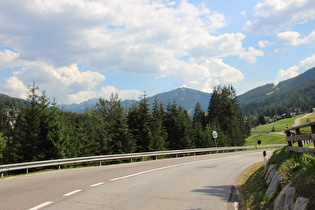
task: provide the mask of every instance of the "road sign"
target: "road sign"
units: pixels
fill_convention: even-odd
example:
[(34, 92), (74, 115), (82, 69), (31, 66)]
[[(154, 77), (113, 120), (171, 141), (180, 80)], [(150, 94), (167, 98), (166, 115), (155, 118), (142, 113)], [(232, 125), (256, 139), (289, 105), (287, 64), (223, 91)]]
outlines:
[(218, 133), (215, 131), (214, 132), (213, 130), (212, 135), (215, 140), (218, 136)]

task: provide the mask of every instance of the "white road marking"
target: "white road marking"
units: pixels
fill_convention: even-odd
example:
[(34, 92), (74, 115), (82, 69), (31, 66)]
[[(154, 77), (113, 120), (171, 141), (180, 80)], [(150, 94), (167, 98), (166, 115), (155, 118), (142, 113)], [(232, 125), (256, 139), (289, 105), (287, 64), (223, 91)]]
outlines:
[(44, 203), (43, 203), (34, 207), (29, 209), (30, 210), (37, 210), (51, 204), (52, 203), (54, 202), (49, 201)]
[(77, 190), (76, 190), (63, 195), (63, 196), (68, 197), (66, 196), (70, 196), (74, 194), (82, 191), (81, 189)]
[(98, 183), (91, 185), (91, 187), (95, 187), (103, 184), (106, 182), (101, 182), (99, 183)]
[(132, 174), (125, 176), (112, 179), (109, 181), (115, 181), (124, 179), (129, 178), (135, 176), (136, 176), (147, 173), (151, 172), (165, 169), (175, 167), (180, 165), (178, 163), (177, 165), (173, 165), (159, 168), (149, 170), (140, 172), (133, 174)]
[(173, 165), (168, 166), (154, 169), (149, 170), (140, 172), (133, 174), (127, 175), (122, 177), (114, 178), (110, 180), (111, 182), (114, 181), (120, 180), (136, 176), (152, 172), (157, 171), (174, 167), (182, 165), (186, 165), (198, 162), (211, 161), (215, 160), (226, 159), (240, 157), (247, 155), (257, 154), (257, 152), (254, 152), (252, 153), (240, 155), (231, 156), (225, 157), (221, 157), (210, 159), (196, 161), (185, 163), (184, 163)]
[(9, 178), (5, 178), (5, 180), (14, 179), (16, 177), (7, 177)]

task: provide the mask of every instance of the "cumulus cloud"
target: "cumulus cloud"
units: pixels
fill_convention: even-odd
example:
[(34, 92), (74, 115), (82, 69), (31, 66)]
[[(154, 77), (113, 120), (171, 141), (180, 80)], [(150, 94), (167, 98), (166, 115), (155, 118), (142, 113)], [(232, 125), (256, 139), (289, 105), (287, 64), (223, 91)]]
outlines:
[(254, 9), (254, 19), (246, 22), (244, 30), (249, 31), (255, 33), (263, 32), (269, 35), (274, 35), (283, 30), (290, 30), (293, 24), (297, 24), (304, 23), (315, 18), (315, 1), (311, 0), (265, 0), (265, 1), (256, 5)]
[[(182, 86), (198, 89), (205, 92), (212, 92), (212, 88), (220, 84), (228, 84), (237, 83), (243, 80), (244, 76), (241, 71), (230, 66), (225, 64), (223, 60), (218, 58), (208, 59), (204, 60), (201, 64), (197, 65), (197, 64), (193, 62), (189, 63), (182, 63), (177, 66), (176, 71), (182, 74), (181, 77), (182, 82)], [(181, 70), (186, 69), (183, 71)]]
[(280, 33), (277, 35), (277, 39), (276, 44), (285, 45), (292, 45), (294, 46), (304, 44), (308, 44), (314, 40), (315, 40), (315, 31), (313, 31), (307, 36), (303, 38), (300, 38), (300, 33), (295, 31), (287, 31), (285, 32)]
[[(56, 96), (62, 95), (62, 102), (80, 101), (97, 96), (103, 91), (95, 91), (96, 86), (105, 81), (105, 75), (108, 70), (114, 71), (155, 75), (159, 77), (174, 76), (185, 83), (209, 91), (216, 83), (235, 82), (242, 80), (243, 76), (240, 71), (224, 63), (224, 57), (235, 56), (249, 63), (255, 63), (258, 56), (263, 56), (263, 52), (252, 47), (245, 48), (242, 43), (246, 36), (242, 33), (226, 33), (217, 35), (216, 31), (227, 25), (224, 15), (206, 8), (204, 4), (194, 5), (185, 0), (181, 1), (152, 1), (138, 0), (127, 2), (123, 0), (105, 1), (62, 0), (58, 1), (44, 0), (28, 0), (27, 2), (20, 0), (2, 0), (0, 4), (0, 42), (13, 48), (17, 53), (11, 51), (2, 53), (6, 55), (0, 61), (5, 67), (20, 66), (19, 70), (14, 72), (15, 76), (25, 84), (34, 81), (49, 92), (53, 90)], [(138, 92), (134, 90), (119, 90), (120, 95), (130, 95)], [(80, 70), (77, 64), (83, 65), (92, 70)], [(22, 63), (11, 64), (17, 60)], [(209, 61), (213, 62), (212, 66), (208, 66)], [(200, 75), (199, 79), (193, 75)], [(113, 89), (106, 86), (106, 90)], [(236, 75), (231, 79), (231, 74)], [(188, 59), (180, 59), (186, 56)]]
[(277, 84), (282, 81), (296, 76), (315, 66), (315, 55), (312, 55), (312, 56), (305, 59), (299, 62), (301, 63), (297, 64), (299, 65), (293, 66), (285, 70), (282, 69), (278, 71), (277, 77), (275, 81), (275, 84)]
[(6, 79), (4, 84), (0, 84), (0, 90), (2, 93), (10, 95), (10, 96), (19, 98), (26, 99), (26, 94), (28, 89), (27, 88), (23, 83), (22, 81), (17, 78), (17, 77), (14, 76), (7, 79)]
[(14, 66), (17, 58), (19, 57), (19, 54), (9, 50), (3, 50), (5, 51), (0, 51), (0, 70), (7, 68), (10, 68)]

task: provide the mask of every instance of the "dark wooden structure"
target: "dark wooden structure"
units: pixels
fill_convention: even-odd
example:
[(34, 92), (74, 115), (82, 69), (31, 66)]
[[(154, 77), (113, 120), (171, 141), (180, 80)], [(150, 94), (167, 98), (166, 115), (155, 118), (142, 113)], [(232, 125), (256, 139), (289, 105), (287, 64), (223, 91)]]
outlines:
[[(291, 128), (287, 128), (285, 131), (287, 143), (288, 145), (289, 151), (292, 151), (302, 153), (311, 154), (315, 155), (315, 122), (312, 122), (308, 123), (297, 126)], [(305, 128), (306, 127), (310, 127), (310, 132), (303, 133), (301, 132), (301, 128)], [(293, 146), (295, 142), (297, 142), (297, 146)]]

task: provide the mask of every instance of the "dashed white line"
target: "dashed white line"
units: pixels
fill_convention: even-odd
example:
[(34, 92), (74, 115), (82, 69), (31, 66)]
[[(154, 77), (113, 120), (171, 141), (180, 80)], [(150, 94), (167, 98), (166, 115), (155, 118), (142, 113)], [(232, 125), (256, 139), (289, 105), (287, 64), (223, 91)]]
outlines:
[(104, 184), (104, 182), (99, 182), (101, 183), (97, 183), (89, 186), (94, 187)]
[(29, 209), (30, 210), (37, 210), (51, 204), (52, 203), (54, 202), (49, 201), (44, 203), (43, 203), (34, 207)]
[(66, 196), (70, 196), (74, 194), (82, 191), (81, 189), (77, 190), (76, 190), (63, 195), (63, 196), (68, 197)]

